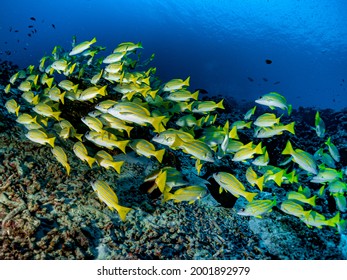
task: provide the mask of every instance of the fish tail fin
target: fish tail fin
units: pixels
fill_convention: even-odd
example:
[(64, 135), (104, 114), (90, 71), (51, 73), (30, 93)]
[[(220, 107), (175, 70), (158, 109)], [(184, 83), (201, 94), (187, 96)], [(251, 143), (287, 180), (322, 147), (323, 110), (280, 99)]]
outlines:
[(156, 151), (155, 155), (154, 155), (159, 162), (160, 163), (162, 162), (163, 158), (164, 155), (166, 150), (164, 149)]
[(331, 137), (328, 137), (327, 141), (324, 143), (328, 146), (330, 146), (332, 142), (331, 141)]
[(199, 91), (198, 90), (192, 94), (191, 97), (192, 98), (195, 100), (198, 100)]
[(33, 116), (32, 122), (38, 124), (39, 124), (37, 120), (37, 116), (35, 116), (34, 118)]
[(116, 209), (119, 215), (121, 220), (124, 222), (126, 218), (127, 213), (131, 210), (133, 209), (131, 208), (126, 207), (119, 205), (118, 205)]
[(186, 77), (188, 78), (182, 83), (186, 86), (189, 86), (190, 80), (190, 76)]
[(161, 192), (164, 193), (164, 196), (165, 196), (165, 193), (169, 193), (168, 192), (164, 192), (166, 184), (167, 176), (167, 171), (163, 171), (165, 172), (160, 172), (160, 173), (155, 180), (155, 184), (156, 184)]
[(289, 117), (291, 114), (292, 110), (292, 106), (290, 103), (288, 106), (288, 111), (287, 112)]
[(316, 111), (315, 118), (315, 126), (318, 126), (319, 125), (320, 117), (319, 111)]
[(238, 134), (237, 133), (237, 127), (235, 126), (230, 130), (229, 134), (229, 138), (238, 140), (239, 138)]
[(252, 124), (252, 121), (250, 121), (246, 123), (245, 126), (246, 128), (250, 129)]
[(156, 97), (156, 93), (157, 95), (158, 90), (152, 91), (152, 89), (149, 93), (149, 95), (152, 97), (153, 101)]
[(141, 82), (149, 86), (150, 84), (150, 77), (149, 76), (146, 78), (141, 80)]
[(59, 98), (62, 104), (64, 104), (64, 99), (66, 92), (65, 90), (64, 92), (59, 95)]
[(220, 109), (225, 109), (224, 104), (223, 106), (224, 99), (221, 100), (221, 101), (216, 104), (216, 107)]
[(278, 186), (281, 186), (282, 182), (283, 174), (284, 174), (284, 170), (282, 170), (280, 171), (275, 174), (274, 175), (274, 179), (273, 179)]
[(54, 148), (54, 144), (56, 137), (52, 137), (47, 139), (47, 143), (53, 148)]
[(198, 127), (202, 127), (202, 126), (204, 123), (205, 117), (204, 116), (202, 117), (198, 120), (197, 121), (197, 125)]
[(107, 85), (104, 86), (98, 90), (98, 91), (100, 95), (105, 96), (107, 95), (106, 89)]
[(76, 66), (76, 63), (75, 63), (69, 67), (69, 69), (68, 73), (71, 75), (73, 73)]
[(73, 92), (76, 93), (78, 89), (79, 84), (77, 84), (73, 86), (72, 89)]
[(15, 113), (18, 118), (20, 107), (20, 105), (18, 105), (15, 110)]
[(54, 80), (53, 76), (52, 78), (50, 78), (46, 80), (46, 85), (47, 83), (48, 88), (51, 88)]
[(292, 155), (294, 152), (291, 142), (288, 140), (285, 148), (282, 152), (283, 155)]
[(73, 136), (76, 138), (80, 141), (83, 142), (82, 140), (83, 134), (77, 134), (77, 133)]
[(96, 37), (95, 37), (88, 43), (92, 44), (96, 42), (97, 42)]
[(119, 148), (124, 154), (126, 153), (125, 150), (127, 145), (130, 141), (131, 140), (126, 140), (124, 141), (118, 141), (117, 144), (117, 148)]
[(87, 162), (90, 167), (91, 169), (92, 167), (92, 166), (95, 161), (95, 159), (89, 156), (86, 158), (86, 160)]
[(189, 103), (191, 104), (188, 104), (186, 109), (189, 111), (192, 111), (192, 108), (193, 102)]
[(261, 192), (262, 190), (263, 192), (264, 177), (265, 176), (263, 176), (259, 177), (256, 181), (256, 184)]
[(330, 226), (334, 227), (336, 225), (340, 222), (340, 212), (338, 212), (334, 217), (328, 220), (327, 221), (327, 225)]
[(60, 117), (59, 117), (61, 113), (60, 111), (56, 111), (58, 112), (53, 112), (52, 114), (54, 118), (58, 121), (60, 121)]
[(167, 117), (165, 116), (159, 116), (157, 117), (153, 117), (151, 123), (153, 127), (154, 127), (157, 132), (160, 132), (160, 125), (162, 121)]
[(294, 128), (295, 122), (294, 120), (293, 122), (292, 122), (285, 126), (286, 130), (292, 134), (296, 135), (295, 134)]
[(200, 175), (200, 173), (203, 163), (200, 163), (202, 162), (198, 159), (197, 158), (195, 165), (196, 171), (197, 169), (197, 174)]
[(255, 196), (257, 196), (258, 193), (256, 193), (246, 192), (245, 194), (245, 198), (246, 198), (248, 202), (252, 202)]
[(112, 167), (113, 167), (119, 175), (121, 172), (121, 166), (123, 165), (124, 161), (120, 161), (118, 162), (114, 162), (112, 163)]
[(32, 102), (33, 105), (37, 105), (39, 102), (39, 95), (37, 95), (33, 97)]
[(71, 169), (70, 165), (67, 163), (66, 162), (65, 166), (64, 166), (67, 172), (68, 177), (69, 176)]
[(263, 142), (259, 142), (259, 144), (254, 148), (254, 152), (257, 154), (263, 154), (263, 150), (261, 145), (262, 143)]
[(313, 196), (309, 199), (308, 199), (307, 203), (314, 207), (316, 206), (315, 199), (316, 199), (316, 195)]
[(129, 126), (126, 128), (125, 129), (127, 133), (129, 138), (130, 138), (130, 133), (133, 128), (134, 127)]

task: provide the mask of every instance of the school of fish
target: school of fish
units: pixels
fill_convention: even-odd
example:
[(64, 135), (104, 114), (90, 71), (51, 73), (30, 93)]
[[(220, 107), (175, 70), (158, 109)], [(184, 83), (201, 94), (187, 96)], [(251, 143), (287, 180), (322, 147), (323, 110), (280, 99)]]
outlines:
[[(287, 159), (280, 167), (269, 165), (270, 159), (264, 139), (280, 137), (283, 133), (289, 137), (295, 134), (295, 122), (281, 122), (282, 115), (291, 116), (292, 107), (283, 96), (275, 92), (265, 94), (255, 101), (256, 105), (244, 114), (243, 119), (229, 123), (229, 119), (222, 124), (218, 121), (219, 111), (224, 109), (224, 100), (214, 101), (199, 100), (199, 90), (193, 92), (189, 91), (190, 78), (169, 80), (163, 83), (155, 76), (156, 67), (143, 70), (154, 57), (154, 55), (142, 63), (137, 53), (143, 48), (141, 43), (124, 42), (120, 44), (109, 54), (104, 57), (97, 57), (106, 48), (95, 46), (96, 38), (77, 44), (74, 37), (71, 50), (66, 51), (60, 46), (55, 46), (51, 54), (42, 58), (38, 66), (31, 65), (13, 75), (4, 90), (7, 95), (15, 89), (21, 93), (22, 100), (9, 99), (5, 105), (8, 112), (15, 115), (17, 123), (25, 127), (25, 136), (33, 142), (51, 147), (52, 155), (65, 169), (68, 176), (73, 176), (69, 156), (61, 145), (66, 141), (73, 141), (73, 154), (92, 168), (113, 169), (117, 174), (122, 172), (123, 161), (115, 161), (110, 152), (115, 150), (120, 153), (134, 151), (137, 155), (147, 157), (162, 163), (168, 151), (180, 151), (195, 161), (194, 171), (199, 175), (204, 164), (214, 164), (224, 158), (245, 164), (247, 169), (243, 177), (235, 173), (219, 172), (210, 175), (219, 186), (220, 193), (226, 192), (245, 199), (247, 205), (237, 213), (244, 216), (261, 217), (272, 211), (273, 207), (298, 218), (310, 227), (335, 226), (339, 232), (346, 231), (347, 221), (340, 216), (347, 212), (347, 194), (346, 172), (340, 164), (340, 154), (331, 137), (327, 137), (325, 124), (318, 111), (314, 120), (317, 137), (327, 140), (313, 155), (298, 148), (289, 139), (279, 154)], [(152, 188), (160, 189), (163, 202), (171, 200), (178, 202), (186, 201), (191, 203), (208, 195), (208, 187), (188, 183), (175, 167), (165, 166), (145, 179), (154, 183)], [(90, 185), (101, 200), (112, 210), (116, 210), (123, 222), (131, 208), (121, 206), (112, 187), (103, 181), (97, 180)], [(92, 110), (81, 118), (81, 123), (88, 132), (83, 133), (67, 119), (63, 118), (66, 105), (86, 103)], [(331, 195), (336, 203), (336, 212), (325, 216), (316, 209), (316, 198), (323, 198)], [(286, 188), (288, 192), (285, 199), (280, 199), (274, 195), (269, 199), (256, 199), (263, 190), (271, 193), (274, 186)], [(244, 144), (238, 137), (242, 130), (252, 131), (253, 140)], [(302, 184), (303, 178), (317, 185), (317, 190), (312, 190)], [(138, 138), (136, 131), (146, 131), (147, 139)], [(260, 115), (255, 114), (259, 105), (268, 110)], [(96, 152), (87, 147), (94, 144)], [(289, 173), (289, 165), (294, 166)]]

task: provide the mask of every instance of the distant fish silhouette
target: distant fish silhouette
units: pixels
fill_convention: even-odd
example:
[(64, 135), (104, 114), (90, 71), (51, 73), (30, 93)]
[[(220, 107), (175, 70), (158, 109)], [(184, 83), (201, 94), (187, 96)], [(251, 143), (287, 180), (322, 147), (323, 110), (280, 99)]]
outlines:
[(251, 82), (255, 81), (254, 80), (253, 78), (249, 77), (246, 78)]
[(22, 49), (27, 50), (27, 48), (25, 47)]
[(37, 33), (37, 31), (38, 30), (34, 29), (34, 33)]
[(272, 60), (268, 59), (266, 59), (265, 62), (267, 64), (272, 64)]
[(17, 43), (21, 42), (19, 41), (21, 40), (17, 39)]
[(36, 18), (34, 17), (30, 17), (30, 20), (36, 21)]
[(51, 24), (54, 29), (56, 28), (54, 24)]
[(31, 30), (32, 34), (36, 33), (34, 31), (34, 30)]
[(14, 30), (15, 33), (19, 32), (19, 30)]
[(7, 55), (11, 55), (11, 51), (10, 50), (6, 50), (5, 53)]
[(32, 36), (31, 33), (26, 34), (30, 37)]
[(272, 84), (275, 85), (276, 85), (280, 83), (280, 81), (277, 81)]
[(269, 80), (267, 78), (263, 78), (262, 77), (263, 81), (267, 82)]
[(10, 27), (9, 30), (9, 32), (12, 32), (12, 27)]
[(33, 28), (34, 26), (33, 25), (29, 25), (28, 28)]

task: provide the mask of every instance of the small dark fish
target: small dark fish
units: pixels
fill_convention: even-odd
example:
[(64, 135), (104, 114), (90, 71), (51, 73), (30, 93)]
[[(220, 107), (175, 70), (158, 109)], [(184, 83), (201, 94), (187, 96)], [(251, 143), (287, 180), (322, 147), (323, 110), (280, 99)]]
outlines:
[(14, 30), (15, 33), (19, 32), (19, 30)]
[(10, 27), (9, 30), (9, 32), (12, 32), (12, 27)]
[(56, 28), (54, 24), (51, 24), (54, 29)]
[(249, 77), (246, 78), (251, 82), (255, 81), (254, 80), (253, 78)]
[(195, 91), (199, 91), (199, 93), (204, 94), (208, 94), (208, 91), (204, 89), (198, 88), (200, 89), (196, 89)]
[(30, 37), (32, 36), (31, 33), (26, 34)]
[(30, 17), (30, 20), (36, 21), (36, 18), (34, 17)]
[(18, 39), (17, 42), (18, 43), (21, 41)]
[(263, 78), (262, 77), (263, 81), (267, 82), (269, 80), (267, 78)]
[(32, 34), (36, 33), (34, 31), (34, 30), (31, 30)]
[(34, 33), (37, 33), (37, 31), (38, 30), (34, 29)]
[(8, 42), (6, 41), (3, 43), (8, 44)]
[(277, 81), (272, 84), (275, 85), (276, 85), (280, 83), (280, 81)]
[(29, 25), (28, 28), (33, 28), (34, 26), (33, 25)]
[(22, 49), (27, 50), (27, 48), (25, 47)]
[(344, 79), (341, 80), (344, 82)]
[(5, 52), (6, 55), (11, 55), (11, 51), (7, 50)]
[(265, 62), (267, 64), (271, 64), (272, 62), (272, 60), (268, 59), (266, 59)]

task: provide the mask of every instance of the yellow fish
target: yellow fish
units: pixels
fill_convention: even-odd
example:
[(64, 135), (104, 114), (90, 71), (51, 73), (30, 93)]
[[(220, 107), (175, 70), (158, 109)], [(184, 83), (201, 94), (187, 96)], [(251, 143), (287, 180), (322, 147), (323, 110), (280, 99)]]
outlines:
[(133, 209), (119, 205), (118, 201), (118, 197), (108, 184), (106, 182), (99, 180), (97, 180), (91, 184), (93, 189), (97, 194), (100, 200), (101, 201), (105, 203), (109, 208), (109, 209), (117, 211), (122, 221), (125, 221), (126, 216), (129, 211)]
[(76, 156), (83, 161), (87, 161), (87, 162), (91, 169), (92, 167), (92, 166), (95, 161), (95, 159), (89, 156), (88, 157), (88, 152), (86, 148), (83, 144), (83, 143), (79, 141), (80, 142), (76, 142), (73, 147), (73, 150)]
[(64, 150), (60, 146), (56, 146), (51, 150), (56, 159), (61, 163), (66, 170), (68, 175), (70, 174), (70, 170), (71, 170), (70, 166), (68, 162), (67, 156)]
[(46, 144), (47, 143), (53, 147), (54, 148), (55, 137), (48, 137), (48, 135), (44, 132), (42, 130), (36, 129), (31, 129), (33, 130), (29, 130), (25, 135), (28, 139), (36, 143), (42, 144)]
[(8, 100), (5, 104), (5, 107), (9, 113), (17, 114), (15, 115), (18, 116), (20, 107), (14, 99), (12, 99)]
[(76, 55), (80, 53), (81, 53), (89, 48), (90, 48), (90, 46), (96, 42), (96, 38), (95, 37), (90, 41), (85, 41), (79, 44), (74, 47), (73, 48), (70, 52), (69, 55), (71, 56)]

